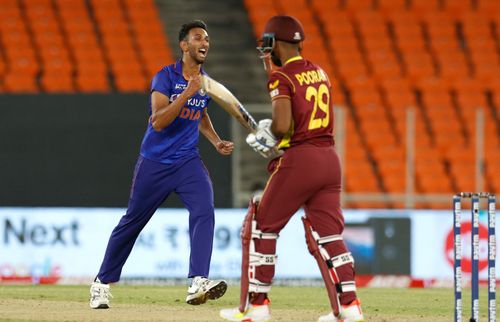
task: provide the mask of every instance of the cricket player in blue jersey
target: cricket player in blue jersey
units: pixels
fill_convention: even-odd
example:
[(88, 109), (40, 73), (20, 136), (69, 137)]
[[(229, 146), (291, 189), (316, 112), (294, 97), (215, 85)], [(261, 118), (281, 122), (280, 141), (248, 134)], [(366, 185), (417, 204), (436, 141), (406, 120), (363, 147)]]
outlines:
[(101, 267), (90, 289), (90, 308), (109, 308), (109, 284), (119, 281), (122, 269), (139, 234), (158, 208), (172, 192), (176, 192), (189, 212), (189, 226), (191, 250), (188, 277), (192, 279), (186, 300), (188, 304), (197, 305), (205, 303), (208, 299), (216, 299), (223, 296), (228, 286), (224, 280), (208, 280), (212, 250), (214, 229), (214, 206), (212, 182), (199, 154), (198, 141), (200, 132), (209, 140), (220, 154), (227, 155), (232, 153), (234, 143), (220, 139), (211, 122), (207, 109), (210, 98), (201, 89), (201, 74), (206, 74), (201, 67), (206, 58), (209, 48), (209, 39), (206, 24), (198, 19), (183, 25), (179, 33), (179, 44), (182, 51), (182, 57), (179, 61), (160, 70), (152, 80), (149, 123), (141, 146), (139, 158), (135, 167), (127, 212), (121, 219), (111, 234)]

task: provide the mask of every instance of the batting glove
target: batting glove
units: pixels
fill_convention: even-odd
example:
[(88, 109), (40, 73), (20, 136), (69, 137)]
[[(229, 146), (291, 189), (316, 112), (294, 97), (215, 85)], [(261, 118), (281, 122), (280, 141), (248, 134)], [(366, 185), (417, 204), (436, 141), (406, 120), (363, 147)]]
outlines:
[(252, 133), (247, 136), (246, 141), (253, 149), (264, 157), (267, 158), (274, 154), (272, 148), (277, 144), (277, 140), (271, 131), (272, 119), (264, 119), (259, 122), (255, 135)]

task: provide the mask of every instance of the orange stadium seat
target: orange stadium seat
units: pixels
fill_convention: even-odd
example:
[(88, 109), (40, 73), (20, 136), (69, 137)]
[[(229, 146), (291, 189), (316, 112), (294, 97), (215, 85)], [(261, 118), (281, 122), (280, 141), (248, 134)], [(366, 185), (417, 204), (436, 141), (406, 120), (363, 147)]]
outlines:
[(447, 54), (443, 53), (438, 57), (439, 67), (439, 72), (441, 76), (444, 80), (453, 80), (466, 78), (471, 75), (466, 59), (463, 53), (454, 51)]
[(432, 77), (436, 74), (436, 71), (432, 59), (428, 53), (424, 52), (416, 52), (411, 54), (407, 52), (404, 56), (405, 68), (406, 74), (411, 81), (416, 82), (420, 81), (420, 80)]
[[(475, 166), (474, 159), (466, 162), (455, 160), (451, 163), (450, 171), (453, 178), (454, 188), (455, 191), (475, 191), (476, 185)], [(474, 155), (473, 151), (469, 152), (464, 149), (461, 154), (464, 155), (470, 153)]]
[(63, 76), (59, 74), (49, 74), (47, 75), (42, 75), (41, 80), (41, 85), (42, 89), (46, 92), (74, 92), (73, 80), (71, 75), (67, 74)]
[(477, 9), (480, 11), (491, 14), (492, 13), (498, 13), (500, 9), (500, 4), (498, 1), (494, 0), (477, 0)]
[(309, 12), (308, 7), (309, 9), (309, 4), (307, 0), (277, 0), (276, 3), (277, 7), (281, 13), (287, 14), (287, 11), (296, 12), (302, 11), (303, 12)]
[(345, 184), (347, 191), (352, 192), (352, 191), (361, 192), (378, 192), (380, 191), (378, 182), (375, 175), (374, 170), (370, 164), (367, 160), (363, 160), (357, 161), (351, 160), (346, 162), (345, 167)]
[(384, 11), (399, 11), (403, 10), (407, 8), (407, 1), (405, 0), (376, 0), (376, 5), (379, 10)]
[(421, 192), (430, 193), (451, 193), (454, 191), (451, 179), (447, 174), (445, 170), (444, 164), (442, 159), (436, 157), (436, 152), (429, 148), (428, 149), (416, 151), (416, 164), (417, 187)]
[(31, 41), (29, 35), (26, 31), (20, 30), (16, 30), (14, 31), (10, 31), (5, 33), (2, 38), (3, 43), (6, 52), (14, 51), (18, 48), (22, 48), (26, 49), (31, 50)]
[(469, 0), (444, 0), (443, 3), (443, 9), (454, 14), (460, 14), (466, 12), (470, 12), (471, 9), (472, 11), (473, 1)]
[[(401, 101), (397, 101), (398, 107), (391, 106), (391, 114), (394, 121), (393, 125), (396, 131), (397, 139), (399, 143), (405, 142), (406, 138), (406, 124), (408, 109), (411, 108), (415, 109), (416, 104), (415, 99), (413, 94), (409, 93), (398, 96), (396, 98)], [(423, 124), (423, 120), (417, 117), (417, 132), (419, 125)], [(394, 95), (390, 95), (387, 97), (394, 97)]]
[(7, 73), (4, 78), (3, 83), (6, 92), (34, 93), (39, 92), (39, 88), (33, 76), (15, 73)]
[[(383, 115), (379, 115), (376, 117), (372, 117), (371, 124), (365, 117), (360, 125), (368, 147), (372, 151), (374, 151), (381, 147), (381, 145), (396, 146), (397, 142), (389, 124)], [(372, 124), (376, 122), (380, 124)]]
[(351, 62), (351, 64), (347, 64), (343, 63), (342, 64), (343, 60), (337, 57), (338, 71), (338, 75), (343, 82), (351, 81), (356, 79), (360, 77), (365, 77), (367, 74), (366, 65), (362, 61), (358, 61), (354, 59)]
[(478, 64), (474, 66), (474, 78), (486, 82), (486, 83), (495, 81), (498, 76), (500, 73), (500, 67), (495, 64), (489, 65), (489, 66), (485, 64)]
[(81, 92), (107, 92), (110, 90), (109, 83), (107, 77), (105, 73), (91, 71), (81, 74), (77, 74), (76, 78), (75, 83), (76, 88)]
[(96, 65), (103, 66), (103, 68), (107, 68), (104, 59), (103, 54), (100, 48), (96, 45), (94, 46), (90, 45), (87, 47), (80, 47), (73, 53), (76, 65), (78, 66), (91, 64), (92, 65)]
[(396, 89), (389, 88), (385, 94), (385, 97), (390, 107), (395, 111), (399, 110), (402, 111), (409, 107), (415, 107), (416, 103), (414, 94), (409, 90), (401, 89), (400, 91)]
[(5, 34), (10, 31), (26, 31), (25, 24), (21, 16), (21, 14), (16, 11), (13, 11), (16, 13), (12, 13), (12, 15), (2, 17), (2, 19), (0, 22), (0, 27)]
[(136, 91), (142, 92), (147, 89), (147, 83), (142, 75), (136, 75), (124, 74), (122, 75), (116, 75), (115, 81), (115, 85), (118, 90), (124, 92), (138, 92)]
[(486, 93), (486, 87), (479, 81), (475, 79), (459, 79), (452, 84), (452, 88), (453, 88), (456, 94), (457, 103), (458, 103), (463, 113), (469, 110), (474, 110), (478, 107), (485, 107), (488, 105)]
[(244, 3), (247, 10), (249, 19), (253, 26), (254, 34), (256, 38), (260, 37), (264, 28), (264, 25), (269, 17), (274, 15), (278, 13), (277, 7), (274, 2), (262, 0), (245, 0)]
[(18, 1), (16, 0), (5, 0), (0, 2), (0, 14), (1, 18), (11, 16), (16, 14), (19, 12)]
[(370, 30), (368, 26), (367, 29), (372, 31), (366, 33), (362, 32), (361, 34), (364, 47), (367, 51), (369, 53), (373, 51), (377, 51), (382, 50), (390, 51), (391, 41), (388, 37), (388, 35), (384, 34), (385, 28), (381, 28), (380, 30), (376, 29), (371, 29)]
[(406, 184), (405, 175), (406, 168), (405, 165), (405, 150), (401, 147), (388, 145), (379, 147), (375, 150), (373, 150), (373, 155), (377, 163), (382, 178), (383, 184), (387, 192), (400, 193), (404, 193)]
[(374, 0), (346, 0), (341, 3), (341, 7), (349, 11), (357, 12), (371, 10), (374, 8)]
[(19, 74), (23, 74), (26, 76), (34, 78), (39, 69), (38, 65), (36, 61), (32, 50), (28, 49), (22, 49), (15, 52), (9, 51), (7, 54), (9, 65), (9, 72)]
[(352, 90), (351, 93), (351, 100), (354, 105), (359, 106), (368, 106), (373, 105), (377, 106), (381, 104), (382, 103), (381, 98), (379, 93), (374, 89), (375, 90)]
[(489, 21), (488, 16), (484, 12), (478, 11), (468, 11), (463, 13), (459, 16), (461, 21), (463, 25), (464, 31), (467, 34), (472, 34), (478, 36), (478, 35), (485, 36), (491, 36), (491, 31), (489, 27)]
[(431, 12), (436, 11), (440, 9), (440, 0), (410, 0), (410, 9), (414, 10), (418, 12)]

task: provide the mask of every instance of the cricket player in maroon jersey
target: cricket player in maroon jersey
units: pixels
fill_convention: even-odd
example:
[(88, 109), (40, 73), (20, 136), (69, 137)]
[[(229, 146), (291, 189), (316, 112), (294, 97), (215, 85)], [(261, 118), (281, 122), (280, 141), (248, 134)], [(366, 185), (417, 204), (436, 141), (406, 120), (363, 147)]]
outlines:
[[(276, 243), (279, 233), (298, 210), (303, 207), (306, 215), (303, 219), (308, 249), (318, 262), (333, 311), (319, 318), (319, 322), (334, 321), (365, 321), (356, 294), (354, 260), (343, 241), (344, 220), (340, 205), (341, 179), (340, 162), (334, 147), (333, 128), (333, 106), (331, 96), (331, 85), (325, 72), (317, 65), (301, 57), (300, 53), (305, 36), (301, 23), (291, 16), (274, 16), (266, 24), (260, 49), (263, 59), (270, 58), (279, 69), (270, 72), (268, 87), (272, 102), (272, 120), (260, 120), (257, 133), (248, 135), (247, 141), (252, 148), (266, 157), (274, 157), (269, 164), (270, 177), (261, 197), (252, 200), (242, 228), (242, 268), (240, 308), (221, 310), (220, 317), (232, 321), (270, 321), (270, 301), (268, 296), (275, 271), (276, 255)], [(284, 152), (280, 155), (273, 154), (274, 145)]]

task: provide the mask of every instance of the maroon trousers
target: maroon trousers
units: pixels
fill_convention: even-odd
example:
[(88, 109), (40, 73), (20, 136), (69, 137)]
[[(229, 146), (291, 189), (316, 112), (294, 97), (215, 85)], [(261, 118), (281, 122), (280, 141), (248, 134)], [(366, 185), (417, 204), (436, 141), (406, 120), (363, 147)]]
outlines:
[[(293, 215), (302, 207), (311, 223), (312, 227), (321, 237), (342, 234), (344, 227), (344, 220), (340, 206), (341, 179), (340, 162), (338, 156), (333, 147), (318, 147), (310, 145), (300, 145), (287, 150), (283, 156), (272, 161), (269, 166), (270, 175), (256, 214), (257, 227), (264, 232), (273, 233), (278, 233), (282, 230)], [(275, 266), (256, 266), (256, 278), (265, 283), (271, 283), (275, 273)], [(257, 252), (268, 254), (276, 254), (276, 240), (255, 240), (255, 247)], [(337, 241), (324, 245), (331, 257), (347, 252), (347, 248), (343, 242)], [(352, 265), (344, 265), (336, 269), (341, 281), (354, 281), (354, 270)], [(341, 304), (347, 304), (356, 298), (355, 292), (348, 292), (340, 295)], [(262, 296), (258, 296), (254, 299), (261, 303)]]

